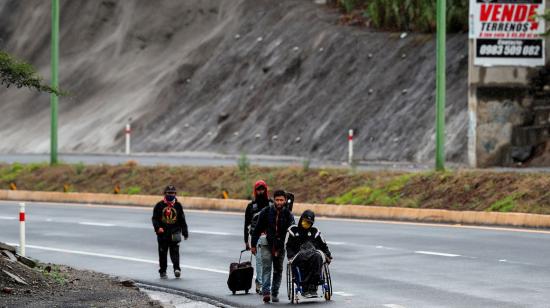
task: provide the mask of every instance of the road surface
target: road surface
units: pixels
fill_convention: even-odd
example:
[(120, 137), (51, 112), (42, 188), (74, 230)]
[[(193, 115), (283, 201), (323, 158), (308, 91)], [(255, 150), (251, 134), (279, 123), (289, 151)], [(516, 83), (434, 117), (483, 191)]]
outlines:
[[(378, 308), (445, 307), (548, 307), (550, 300), (550, 257), (550, 231), (468, 227), (319, 218), (316, 224), (325, 235), (335, 258), (331, 268), (335, 294), (332, 302), (321, 301), (303, 306), (310, 307), (374, 307)], [(27, 208), (27, 255), (43, 261), (65, 264), (78, 268), (89, 269), (200, 294), (239, 307), (259, 306), (261, 299), (257, 294), (233, 296), (226, 286), (228, 266), (238, 258), (239, 250), (243, 248), (242, 230), (243, 216), (237, 213), (186, 211), (190, 232), (190, 239), (181, 245), (183, 278), (160, 280), (157, 271), (157, 247), (150, 220), (152, 209), (146, 208), (76, 204), (56, 204), (28, 203)], [(14, 202), (0, 201), (0, 242), (18, 243), (18, 204)], [(287, 305), (285, 279), (283, 278), (280, 305)]]

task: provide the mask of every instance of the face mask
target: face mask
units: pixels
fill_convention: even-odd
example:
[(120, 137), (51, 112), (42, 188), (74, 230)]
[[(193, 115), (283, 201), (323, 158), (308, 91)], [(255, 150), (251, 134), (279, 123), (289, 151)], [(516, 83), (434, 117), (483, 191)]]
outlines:
[(174, 195), (166, 195), (165, 197), (168, 202), (173, 202), (176, 198), (176, 196)]
[(264, 191), (261, 193), (257, 192), (257, 196), (256, 197), (257, 199), (266, 200), (267, 198), (265, 191)]
[(301, 221), (301, 225), (303, 229), (309, 229), (312, 225), (312, 223), (311, 222), (304, 219), (304, 220)]

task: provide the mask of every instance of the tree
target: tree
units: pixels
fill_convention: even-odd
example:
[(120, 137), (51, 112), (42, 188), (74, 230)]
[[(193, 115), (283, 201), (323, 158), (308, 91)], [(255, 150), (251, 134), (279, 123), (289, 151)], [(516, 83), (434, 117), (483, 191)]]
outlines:
[(39, 92), (54, 93), (57, 95), (65, 95), (59, 89), (55, 89), (44, 83), (42, 79), (38, 74), (32, 65), (14, 58), (6, 52), (0, 50), (0, 84), (9, 88), (12, 84), (18, 88), (24, 87), (38, 90)]

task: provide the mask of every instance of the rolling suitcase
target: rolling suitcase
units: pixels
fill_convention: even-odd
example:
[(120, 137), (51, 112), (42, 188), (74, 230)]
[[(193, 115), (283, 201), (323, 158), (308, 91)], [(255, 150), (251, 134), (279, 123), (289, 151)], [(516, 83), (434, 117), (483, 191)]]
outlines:
[(247, 295), (252, 286), (253, 274), (254, 270), (251, 263), (252, 259), (252, 253), (251, 256), (250, 261), (242, 262), (241, 264), (242, 253), (247, 250), (242, 250), (240, 254), (239, 261), (238, 263), (230, 263), (229, 276), (227, 282), (228, 287), (234, 294), (238, 291), (244, 291)]

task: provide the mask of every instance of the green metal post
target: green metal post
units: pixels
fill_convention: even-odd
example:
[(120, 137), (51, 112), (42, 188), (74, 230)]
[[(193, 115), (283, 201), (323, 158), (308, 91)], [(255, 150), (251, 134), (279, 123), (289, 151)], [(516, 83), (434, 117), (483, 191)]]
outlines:
[[(55, 89), (59, 89), (58, 79), (59, 41), (59, 0), (52, 0), (51, 5), (51, 86)], [(57, 154), (58, 146), (58, 120), (58, 96), (52, 92), (51, 97), (51, 141), (50, 164), (54, 165), (58, 163), (58, 152)]]
[(443, 171), (445, 168), (445, 153), (444, 149), (445, 143), (445, 108), (446, 80), (446, 63), (445, 59), (446, 53), (445, 49), (446, 35), (446, 0), (437, 0), (437, 39), (436, 43), (437, 47), (436, 82), (436, 153), (435, 157), (436, 169), (438, 171)]

